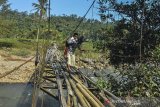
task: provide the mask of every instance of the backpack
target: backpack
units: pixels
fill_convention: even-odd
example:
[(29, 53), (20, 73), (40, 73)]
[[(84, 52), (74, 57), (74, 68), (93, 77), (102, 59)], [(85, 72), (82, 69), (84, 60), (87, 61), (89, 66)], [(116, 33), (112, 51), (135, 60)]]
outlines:
[(65, 47), (69, 47), (68, 40), (68, 38), (65, 43)]

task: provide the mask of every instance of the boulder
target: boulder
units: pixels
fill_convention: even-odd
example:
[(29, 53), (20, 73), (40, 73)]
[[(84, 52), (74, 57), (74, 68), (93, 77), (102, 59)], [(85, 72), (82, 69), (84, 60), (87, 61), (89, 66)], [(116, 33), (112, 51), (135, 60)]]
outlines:
[(89, 58), (83, 58), (85, 59), (80, 59), (80, 61), (83, 61), (81, 62), (89, 64), (93, 65), (94, 64), (94, 60)]

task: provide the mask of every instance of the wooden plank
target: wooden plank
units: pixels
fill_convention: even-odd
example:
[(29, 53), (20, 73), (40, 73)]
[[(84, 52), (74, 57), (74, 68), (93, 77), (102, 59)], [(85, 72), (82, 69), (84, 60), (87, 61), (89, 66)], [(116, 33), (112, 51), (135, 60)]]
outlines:
[(61, 107), (67, 107), (66, 101), (63, 95), (63, 90), (61, 80), (59, 76), (59, 72), (57, 70), (56, 72), (56, 78), (58, 87), (58, 91), (60, 104)]
[(77, 99), (75, 95), (72, 96), (73, 102), (73, 107), (78, 107), (78, 104)]
[(42, 86), (40, 89), (52, 97), (58, 100), (58, 97), (53, 94), (44, 88)]
[(73, 92), (71, 88), (71, 86), (67, 77), (63, 71), (62, 72), (67, 86), (68, 95), (67, 96), (67, 106), (70, 107), (71, 107), (71, 96), (73, 96)]
[(44, 76), (42, 77), (49, 78), (56, 78), (56, 76), (54, 75), (50, 76)]
[(53, 83), (57, 83), (58, 82), (50, 78), (43, 77), (43, 79), (47, 80)]

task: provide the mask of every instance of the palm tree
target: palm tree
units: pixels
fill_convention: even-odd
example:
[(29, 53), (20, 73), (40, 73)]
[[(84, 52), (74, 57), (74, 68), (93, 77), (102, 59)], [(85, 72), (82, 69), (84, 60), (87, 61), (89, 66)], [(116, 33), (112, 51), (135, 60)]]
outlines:
[(40, 20), (43, 19), (47, 18), (46, 17), (47, 7), (48, 3), (47, 5), (48, 0), (38, 0), (38, 3), (33, 3), (32, 6), (34, 6), (35, 9), (33, 10), (36, 10), (36, 13), (39, 13), (40, 17)]

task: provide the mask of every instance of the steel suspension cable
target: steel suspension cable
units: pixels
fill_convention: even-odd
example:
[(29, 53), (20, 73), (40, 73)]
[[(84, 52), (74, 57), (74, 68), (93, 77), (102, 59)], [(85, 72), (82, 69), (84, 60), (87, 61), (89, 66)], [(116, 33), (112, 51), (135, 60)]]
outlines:
[(94, 0), (89, 8), (85, 14), (79, 22), (75, 29), (70, 33), (72, 34), (76, 31), (81, 24), (82, 22), (85, 18), (88, 13), (94, 4), (96, 0)]

